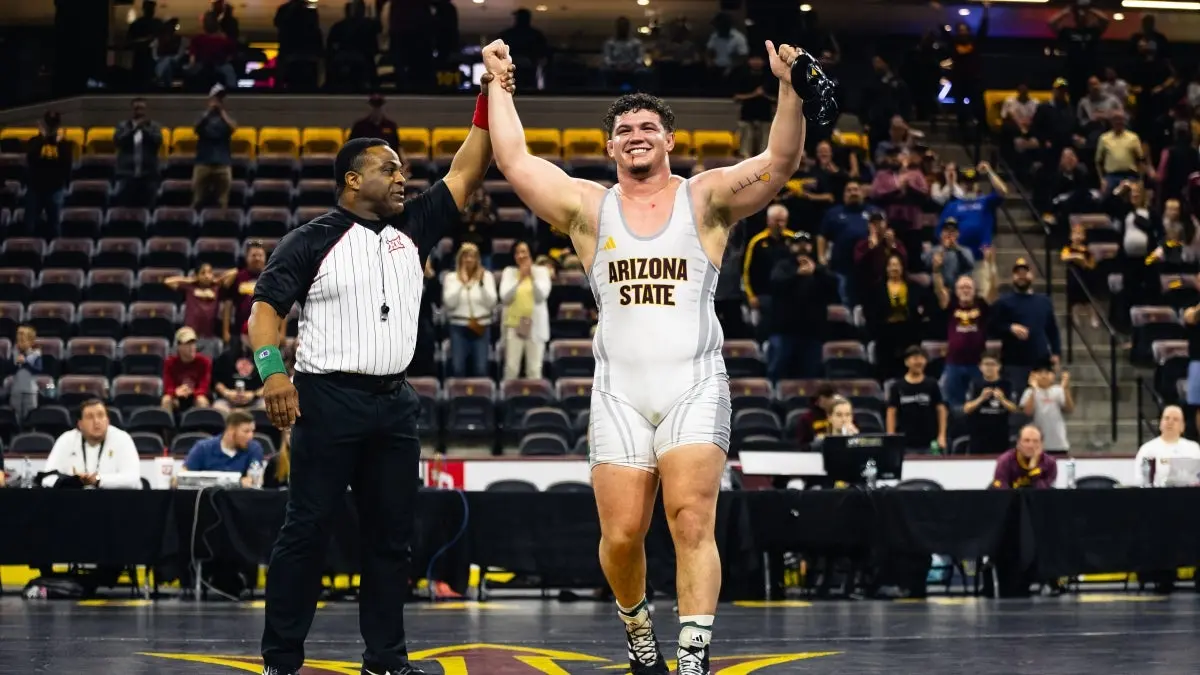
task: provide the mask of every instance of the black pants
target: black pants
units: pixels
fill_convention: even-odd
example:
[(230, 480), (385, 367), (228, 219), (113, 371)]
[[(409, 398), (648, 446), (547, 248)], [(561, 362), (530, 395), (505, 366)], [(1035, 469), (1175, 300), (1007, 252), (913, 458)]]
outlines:
[(360, 521), (362, 552), (359, 608), (361, 633), (365, 643), (364, 666), (376, 672), (398, 668), (407, 657), (403, 615), (408, 586), (415, 499), (418, 488), (420, 443), (416, 432), (419, 398), (406, 382), (380, 388), (381, 378), (347, 375), (316, 376), (298, 373), (295, 378), (301, 415), (292, 431), (290, 488), (285, 520), (272, 552), (266, 585), (266, 621), (261, 648), (265, 663), (289, 672), (299, 669), (304, 660), (304, 642), (314, 618), (330, 534), (348, 485), (352, 488)]

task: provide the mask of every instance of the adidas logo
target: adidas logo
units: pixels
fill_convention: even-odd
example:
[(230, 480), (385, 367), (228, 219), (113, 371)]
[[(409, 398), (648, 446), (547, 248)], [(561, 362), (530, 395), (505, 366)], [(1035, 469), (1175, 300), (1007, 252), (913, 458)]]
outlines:
[(611, 236), (606, 239), (606, 240), (603, 246), (603, 250), (615, 250), (616, 246), (615, 242)]

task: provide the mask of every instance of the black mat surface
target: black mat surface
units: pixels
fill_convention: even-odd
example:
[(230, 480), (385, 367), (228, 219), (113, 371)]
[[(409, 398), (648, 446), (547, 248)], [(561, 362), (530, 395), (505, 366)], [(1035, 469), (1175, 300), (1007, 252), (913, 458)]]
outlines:
[[(1200, 628), (1200, 598), (1188, 590), (1170, 597), (1127, 594), (1098, 594), (1008, 601), (944, 598), (912, 603), (850, 602), (729, 605), (720, 608), (715, 629), (714, 674), (845, 673), (1012, 675), (1135, 673), (1143, 675), (1195, 672)], [(217, 674), (259, 671), (258, 640), (262, 625), (261, 603), (192, 603), (173, 600), (29, 603), (10, 595), (0, 600), (0, 673)], [(498, 600), (481, 606), (468, 603), (411, 606), (408, 614), (410, 650), (431, 672), (452, 675), (508, 675), (622, 673), (623, 632), (610, 606), (601, 604)], [(356, 604), (330, 603), (319, 610), (310, 640), (306, 675), (338, 673), (358, 675), (360, 647)], [(660, 640), (673, 643), (679, 626), (668, 600), (655, 607)]]

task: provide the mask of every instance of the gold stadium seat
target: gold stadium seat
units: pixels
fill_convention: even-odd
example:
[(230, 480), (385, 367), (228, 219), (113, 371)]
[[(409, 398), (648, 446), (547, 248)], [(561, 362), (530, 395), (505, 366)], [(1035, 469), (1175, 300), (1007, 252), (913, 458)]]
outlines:
[(428, 129), (415, 127), (402, 127), (397, 129), (397, 133), (401, 148), (407, 158), (429, 158), (431, 146), (431, 137)]
[(603, 131), (599, 129), (569, 128), (563, 130), (562, 139), (563, 151), (566, 158), (585, 156), (603, 156), (606, 152), (606, 138)]
[(7, 127), (0, 130), (0, 152), (7, 153), (24, 153), (26, 141), (39, 134), (39, 129), (35, 127)]
[(868, 149), (867, 145), (868, 141), (865, 135), (855, 132), (834, 132), (833, 137), (834, 144), (844, 147), (859, 149)]
[[(987, 90), (984, 94), (986, 113), (986, 120), (989, 128), (994, 131), (1000, 131), (1002, 124), (1001, 111), (1004, 101), (1011, 96), (1015, 96), (1018, 92), (1014, 90)], [(1032, 99), (1039, 102), (1048, 102), (1052, 100), (1052, 91), (1036, 91), (1030, 90), (1029, 94)]]
[(81, 127), (65, 127), (62, 131), (64, 139), (73, 144), (73, 155), (76, 159), (82, 154), (85, 143), (85, 130)]
[(692, 154), (693, 148), (692, 136), (690, 132), (686, 130), (677, 130), (674, 132), (675, 142), (671, 155), (687, 156)]
[(114, 140), (115, 129), (112, 127), (92, 127), (87, 130), (84, 147), (85, 154), (115, 154), (116, 150)]
[(550, 128), (527, 128), (525, 132), (526, 145), (530, 154), (545, 157), (560, 157), (562, 153), (562, 138), (561, 133), (558, 129)]
[(432, 153), (434, 157), (454, 155), (467, 137), (469, 129), (465, 127), (442, 127), (433, 129), (432, 136)]
[(171, 154), (178, 156), (190, 156), (194, 157), (198, 140), (193, 127), (175, 127), (171, 133), (172, 149)]
[(258, 130), (252, 127), (239, 127), (234, 132), (230, 142), (231, 148), (231, 154), (235, 156), (247, 156), (251, 158), (255, 157), (258, 144)]
[(257, 148), (259, 154), (268, 154), (298, 156), (300, 147), (300, 130), (295, 127), (264, 127), (259, 130)]
[(734, 134), (728, 131), (714, 130), (696, 130), (693, 135), (693, 142), (697, 156), (702, 162), (705, 157), (725, 157), (732, 156), (736, 147)]
[(307, 154), (336, 154), (343, 144), (345, 135), (342, 129), (327, 127), (310, 127), (304, 129), (301, 136), (302, 153)]

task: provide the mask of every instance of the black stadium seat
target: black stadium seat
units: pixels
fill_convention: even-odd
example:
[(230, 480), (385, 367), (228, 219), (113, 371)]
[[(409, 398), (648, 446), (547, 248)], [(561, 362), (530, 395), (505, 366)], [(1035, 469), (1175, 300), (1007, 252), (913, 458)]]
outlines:
[(185, 458), (195, 444), (201, 441), (209, 439), (213, 435), (200, 432), (188, 432), (178, 434), (172, 441), (170, 447), (170, 452), (173, 457), (180, 459)]
[(527, 434), (521, 439), (519, 447), (519, 454), (525, 456), (562, 456), (568, 453), (569, 447), (567, 439), (557, 434), (543, 433)]
[(78, 306), (78, 323), (77, 330), (79, 335), (85, 337), (101, 337), (116, 340), (122, 338), (125, 332), (126, 316), (126, 308), (124, 304), (119, 302), (98, 302), (88, 301)]
[(129, 269), (94, 269), (88, 273), (85, 283), (84, 296), (88, 301), (101, 301), (128, 304), (133, 298), (133, 289), (135, 278), (133, 271)]
[(112, 376), (117, 356), (117, 343), (113, 338), (80, 337), (69, 340), (66, 347), (66, 372), (72, 374), (100, 375), (107, 378)]
[(495, 436), (496, 422), (495, 400), (496, 396), (496, 385), (491, 379), (475, 378), (456, 379), (447, 379), (444, 385), (445, 397), (445, 429), (447, 440), (478, 440), (491, 439)]
[(81, 301), (85, 276), (82, 270), (77, 269), (45, 269), (40, 273), (32, 298), (34, 302), (63, 302), (76, 304)]
[(130, 433), (138, 452), (139, 456), (144, 458), (161, 456), (166, 446), (162, 437), (156, 433), (144, 431), (131, 431)]
[(7, 454), (15, 456), (25, 455), (48, 454), (55, 444), (55, 437), (39, 432), (21, 433), (13, 438)]

